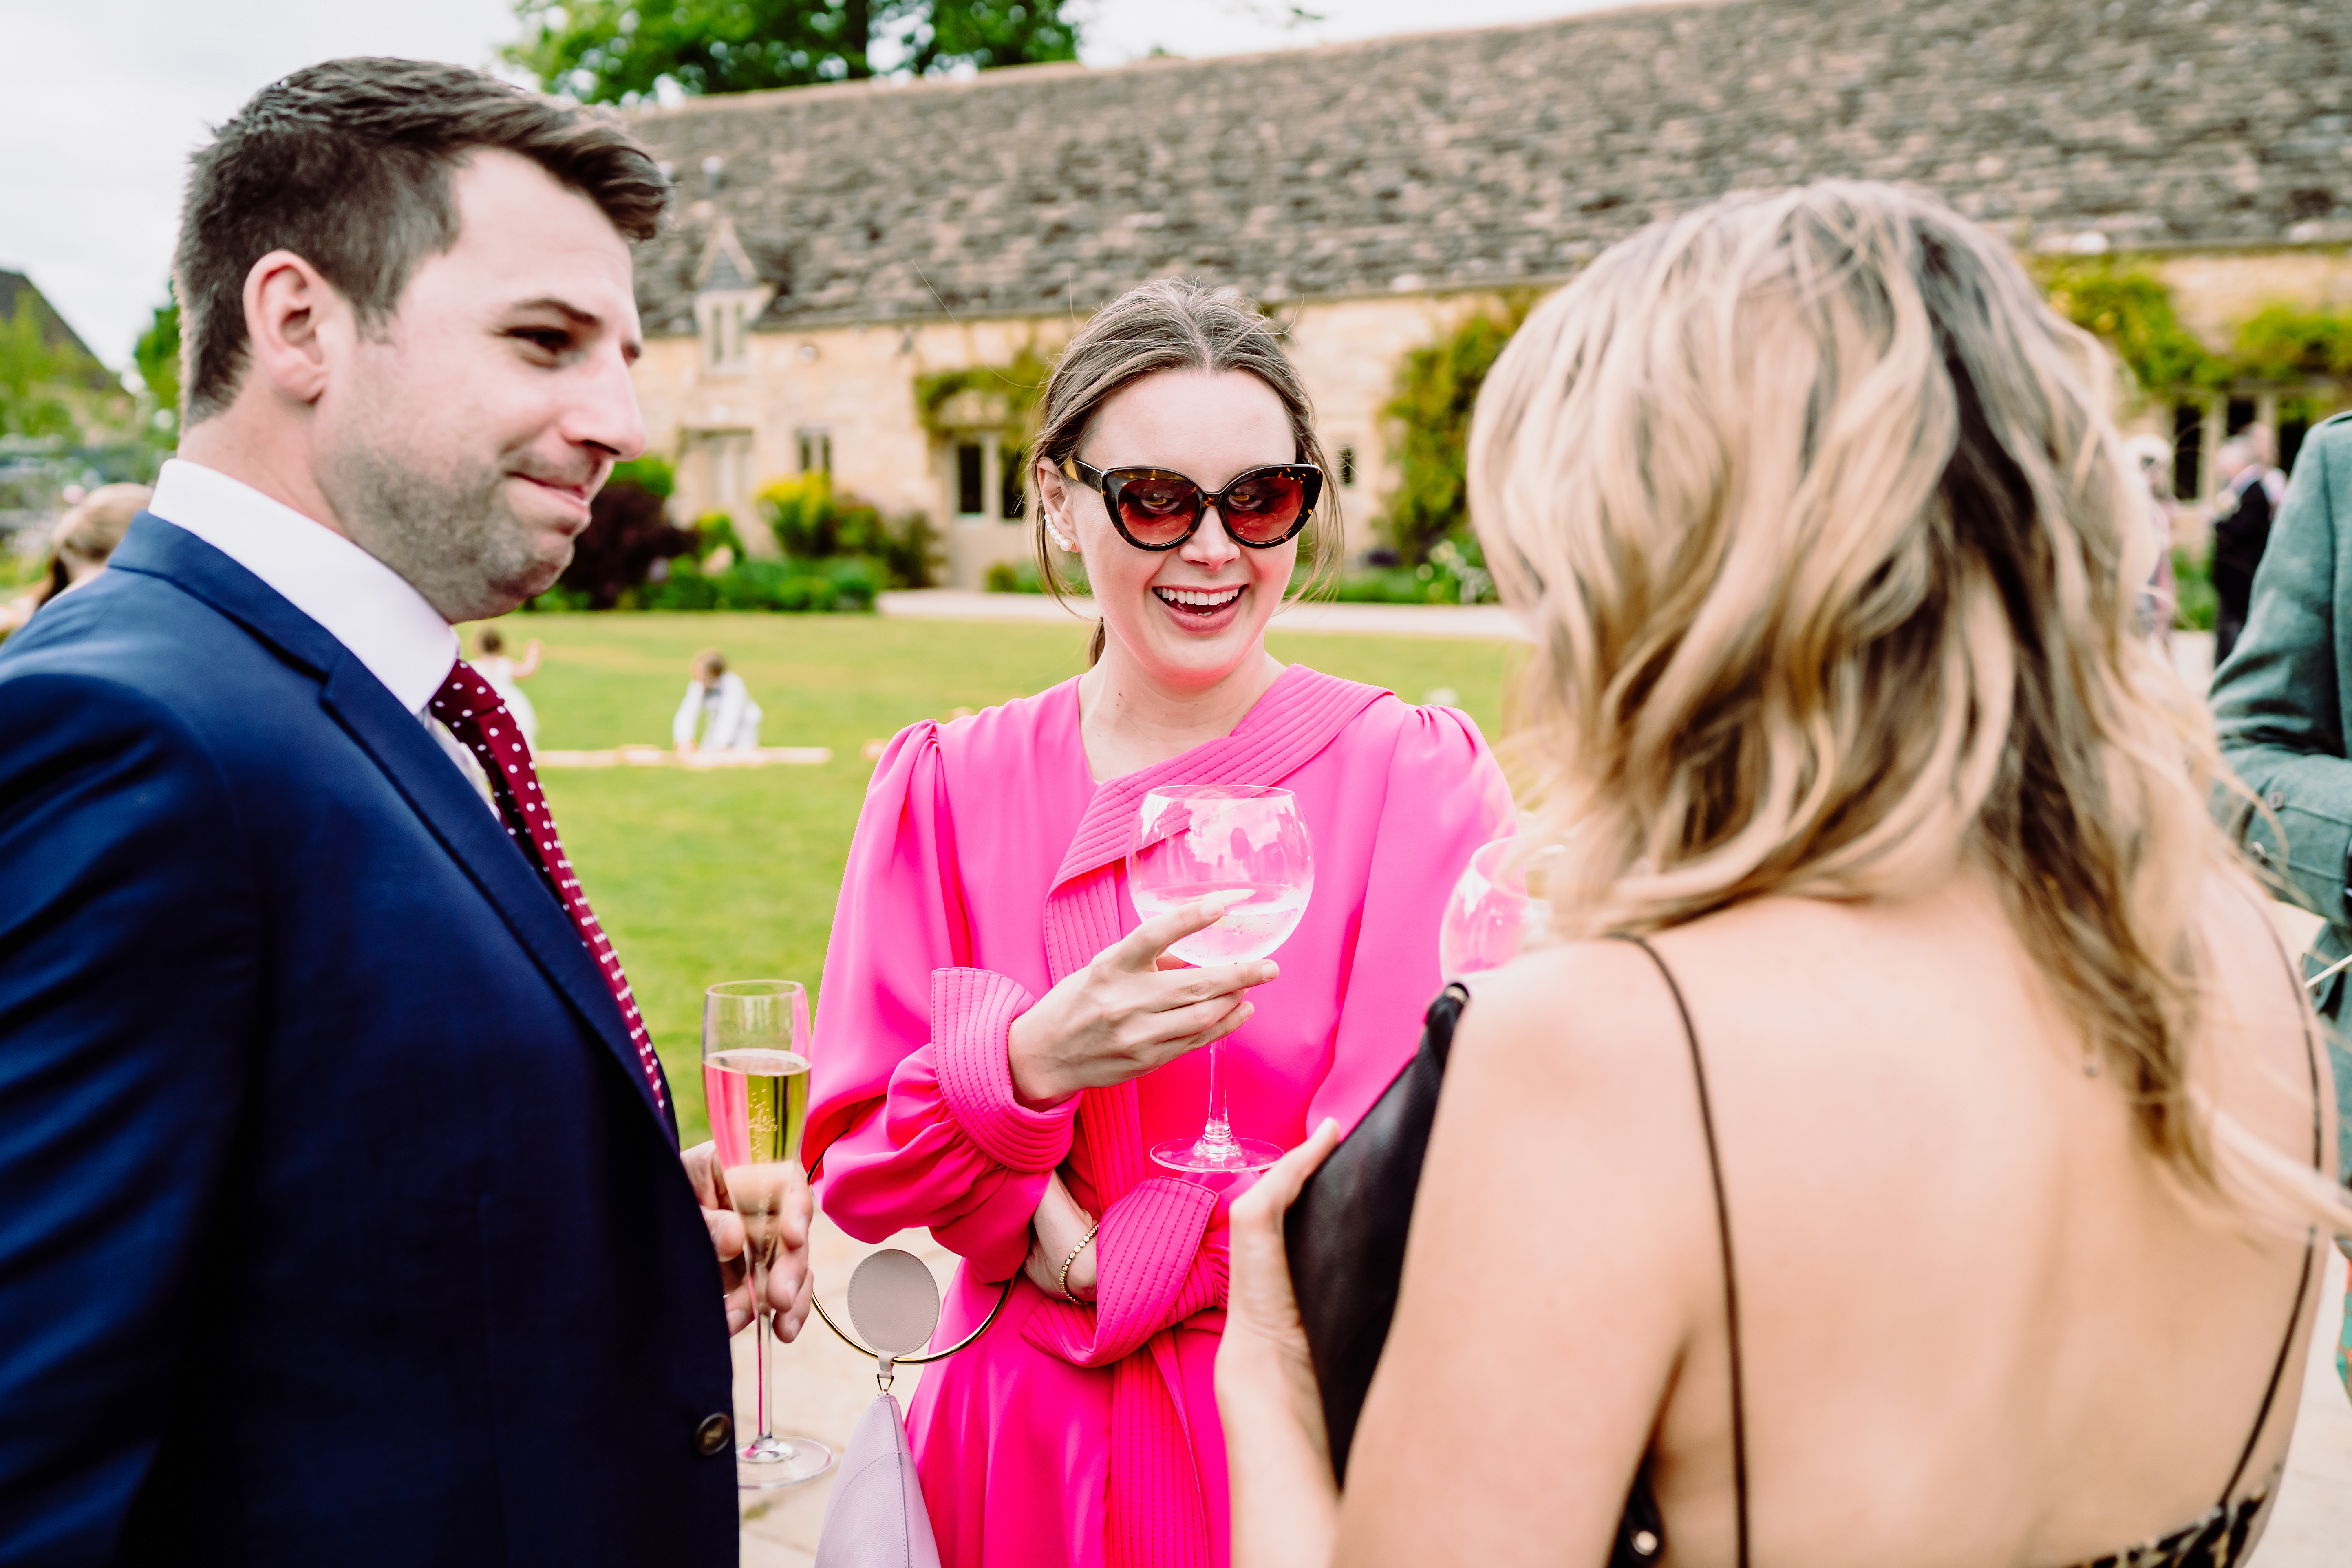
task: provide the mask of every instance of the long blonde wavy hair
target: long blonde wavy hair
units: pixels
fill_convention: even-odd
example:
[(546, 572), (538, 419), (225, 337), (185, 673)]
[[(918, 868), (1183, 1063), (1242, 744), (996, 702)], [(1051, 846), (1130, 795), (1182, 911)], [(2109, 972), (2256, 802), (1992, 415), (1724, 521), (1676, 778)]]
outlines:
[(1469, 459), (1473, 516), (1502, 594), (1535, 627), (1538, 644), (1522, 695), (1533, 730), (1558, 936), (1652, 931), (1768, 894), (1850, 899), (1916, 893), (1969, 860), (1994, 873), (2018, 930), (2102, 1062), (2131, 1093), (2142, 1143), (2198, 1189), (2215, 1189), (2211, 1128), (2189, 1086), (2205, 955), (2196, 924), (2199, 898), (2232, 853), (2205, 808), (2219, 767), (2209, 721), (2131, 626), (2136, 595), (2155, 564), (2144, 500), (2105, 407), (2113, 375), (2095, 342), (2056, 316), (2001, 245), (1932, 198), (1882, 185), (1833, 181), (1765, 197), (1730, 198), (1647, 229), (1612, 250), (1529, 317), (1490, 374), (1475, 413)]

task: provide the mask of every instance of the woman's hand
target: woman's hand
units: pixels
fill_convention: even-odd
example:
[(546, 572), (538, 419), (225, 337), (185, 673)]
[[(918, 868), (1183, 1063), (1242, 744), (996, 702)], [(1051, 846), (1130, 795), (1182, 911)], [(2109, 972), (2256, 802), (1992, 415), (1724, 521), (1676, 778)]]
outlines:
[[(1063, 1294), (1062, 1264), (1092, 1231), (1097, 1220), (1077, 1204), (1057, 1173), (1049, 1174), (1046, 1190), (1033, 1220), (1033, 1243), (1024, 1267), (1026, 1276), (1044, 1292), (1057, 1299)], [(1076, 1300), (1091, 1301), (1096, 1295), (1097, 1253), (1091, 1242), (1077, 1252), (1067, 1271), (1067, 1295)]]
[(1307, 1178), (1339, 1141), (1335, 1121), (1326, 1118), (1303, 1144), (1290, 1151), (1230, 1207), (1230, 1277), (1226, 1320), (1214, 1366), (1214, 1389), (1226, 1440), (1231, 1491), (1232, 1561), (1235, 1568), (1287, 1568), (1330, 1563), (1337, 1531), (1338, 1500), (1320, 1397), (1287, 1268), (1283, 1218)]
[(1165, 950), (1176, 941), (1213, 924), (1241, 894), (1196, 903), (1145, 921), (1084, 967), (1066, 976), (1011, 1026), (1008, 1056), (1016, 1096), (1032, 1110), (1051, 1105), (1083, 1089), (1116, 1084), (1146, 1074), (1168, 1061), (1234, 1032), (1255, 1012), (1244, 994), (1250, 986), (1271, 982), (1280, 972), (1270, 960), (1202, 968), (1166, 968)]
[(1303, 1144), (1290, 1150), (1230, 1206), (1230, 1272), (1226, 1322), (1217, 1361), (1217, 1387), (1223, 1400), (1230, 1364), (1235, 1373), (1259, 1379), (1276, 1375), (1304, 1387), (1318, 1447), (1323, 1442), (1321, 1405), (1287, 1266), (1284, 1217), (1306, 1182), (1339, 1141), (1335, 1122), (1327, 1117)]

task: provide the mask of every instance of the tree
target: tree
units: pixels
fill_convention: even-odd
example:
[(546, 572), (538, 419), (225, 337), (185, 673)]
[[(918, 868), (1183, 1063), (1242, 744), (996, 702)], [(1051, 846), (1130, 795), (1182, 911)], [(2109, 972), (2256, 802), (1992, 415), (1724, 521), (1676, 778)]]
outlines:
[(542, 87), (589, 101), (630, 104), (653, 98), (665, 80), (689, 96), (871, 78), (879, 46), (886, 74), (929, 75), (969, 65), (977, 68), (1076, 58), (1076, 25), (1062, 14), (1068, 0), (680, 0), (649, 6), (632, 0), (514, 0), (526, 37), (505, 52), (507, 59), (536, 74)]
[(1484, 379), (1534, 302), (1531, 295), (1517, 291), (1504, 296), (1497, 309), (1482, 310), (1465, 319), (1447, 337), (1409, 352), (1401, 362), (1393, 394), (1382, 411), (1395, 436), (1391, 449), (1402, 480), (1390, 501), (1385, 526), (1394, 547), (1407, 565), (1424, 562), (1440, 541), (1457, 531), (1467, 541), (1466, 447), (1470, 422)]
[(30, 292), (19, 298), (12, 316), (0, 322), (0, 435), (38, 437), (75, 436), (77, 426), (72, 408), (58, 392), (78, 367), (67, 354), (50, 346)]
[(176, 298), (155, 309), (150, 324), (138, 340), (134, 349), (134, 362), (142, 379), (153, 396), (159, 415), (167, 412), (173, 416), (167, 429), (175, 430), (178, 417), (181, 349), (180, 311)]

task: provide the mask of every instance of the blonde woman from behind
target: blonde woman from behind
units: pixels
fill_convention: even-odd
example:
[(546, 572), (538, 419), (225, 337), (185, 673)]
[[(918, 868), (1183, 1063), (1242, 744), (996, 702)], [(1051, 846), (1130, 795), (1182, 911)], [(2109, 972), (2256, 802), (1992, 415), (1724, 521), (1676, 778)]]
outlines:
[(1235, 1563), (1677, 1563), (1700, 1568), (2049, 1568), (2123, 1554), (2137, 1568), (2243, 1563), (2281, 1468), (2316, 1299), (2315, 1225), (2342, 1226), (2315, 1131), (2328, 1107), (2307, 1009), (2254, 888), (2205, 816), (2213, 750), (2206, 720), (2132, 622), (2152, 561), (2144, 493), (2099, 403), (2108, 375), (1997, 243), (1935, 201), (1878, 185), (1832, 184), (1712, 205), (1629, 239), (1529, 318), (1486, 385), (1470, 449), (1474, 514), (1504, 593), (1539, 632), (1528, 679), (1559, 893), (1551, 945), (1475, 985), (1455, 1042), (1414, 1212), (1399, 1309), (1336, 1492), (1276, 1220), (1328, 1131), (1234, 1204), (1232, 1305), (1217, 1377), (1234, 1481)]

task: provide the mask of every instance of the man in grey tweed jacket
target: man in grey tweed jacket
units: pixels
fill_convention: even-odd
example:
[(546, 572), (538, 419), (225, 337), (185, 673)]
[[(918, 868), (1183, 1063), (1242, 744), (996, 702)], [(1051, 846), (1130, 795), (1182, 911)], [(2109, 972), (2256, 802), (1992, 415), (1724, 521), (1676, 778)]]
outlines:
[[(2253, 581), (2251, 608), (2244, 632), (2215, 677), (2210, 698), (2224, 759), (2269, 811), (2233, 795), (2217, 795), (2217, 809), (2256, 861), (2285, 879), (2294, 896), (2327, 921), (2305, 964), (2312, 975), (2352, 953), (2352, 414), (2336, 416), (2313, 429), (2299, 453), (2292, 479)], [(2352, 973), (2338, 972), (2314, 998), (2327, 1022), (2338, 1105), (2339, 1167), (2352, 1182), (2352, 1057), (2340, 1033)], [(2352, 1361), (2340, 1354), (2337, 1367), (2352, 1389)], [(2352, 1348), (2352, 1320), (2347, 1320), (2347, 1346)]]

